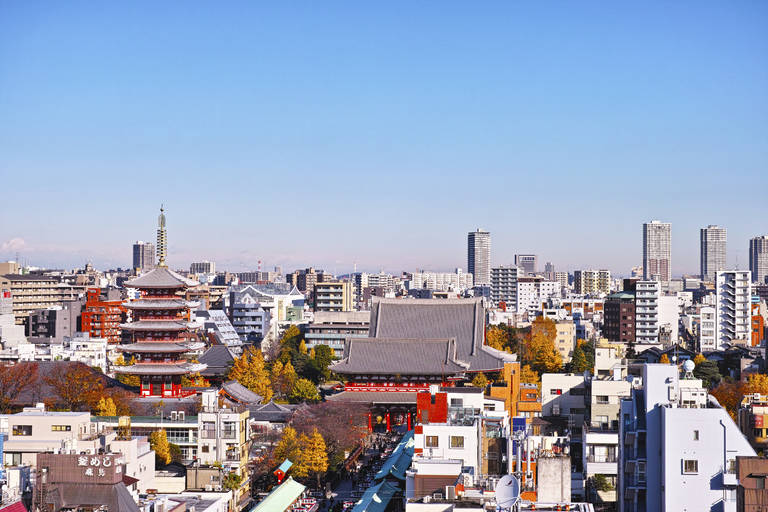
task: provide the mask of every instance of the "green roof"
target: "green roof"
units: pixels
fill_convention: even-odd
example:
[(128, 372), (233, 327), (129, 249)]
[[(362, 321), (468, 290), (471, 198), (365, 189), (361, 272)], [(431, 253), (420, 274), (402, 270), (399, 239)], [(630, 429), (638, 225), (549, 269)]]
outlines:
[(285, 482), (275, 489), (250, 512), (285, 512), (302, 494), (306, 490), (305, 486), (295, 481), (290, 476)]
[(623, 292), (618, 292), (611, 294), (606, 297), (609, 299), (634, 299), (635, 295), (634, 294), (630, 292), (626, 292), (622, 291)]

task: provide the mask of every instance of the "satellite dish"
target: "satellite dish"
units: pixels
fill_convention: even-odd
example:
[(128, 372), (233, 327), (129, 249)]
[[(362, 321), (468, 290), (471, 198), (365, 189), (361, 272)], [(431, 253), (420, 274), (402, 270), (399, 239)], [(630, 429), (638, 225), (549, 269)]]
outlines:
[(520, 484), (518, 479), (512, 475), (504, 475), (498, 482), (496, 486), (496, 501), (498, 506), (502, 508), (510, 508), (519, 500), (520, 494)]

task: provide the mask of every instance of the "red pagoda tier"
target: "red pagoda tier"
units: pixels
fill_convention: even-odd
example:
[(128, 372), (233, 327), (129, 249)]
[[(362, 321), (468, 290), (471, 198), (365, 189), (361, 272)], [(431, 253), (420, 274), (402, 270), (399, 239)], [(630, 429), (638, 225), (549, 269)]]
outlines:
[(181, 377), (206, 369), (206, 364), (190, 363), (184, 357), (186, 353), (204, 347), (202, 343), (194, 342), (189, 329), (190, 310), (198, 304), (181, 299), (176, 293), (198, 284), (161, 265), (147, 273), (126, 283), (126, 287), (139, 288), (140, 298), (124, 303), (124, 307), (130, 311), (133, 321), (121, 325), (122, 330), (130, 333), (133, 343), (118, 348), (126, 354), (126, 359), (135, 358), (136, 364), (116, 368), (116, 372), (139, 376), (141, 380), (141, 396), (181, 397), (185, 395), (181, 385)]

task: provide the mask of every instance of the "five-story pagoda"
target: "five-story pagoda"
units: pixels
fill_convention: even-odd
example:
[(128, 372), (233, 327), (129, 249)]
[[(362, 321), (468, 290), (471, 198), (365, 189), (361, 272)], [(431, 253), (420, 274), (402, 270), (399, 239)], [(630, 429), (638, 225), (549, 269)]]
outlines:
[(158, 263), (154, 269), (126, 283), (126, 287), (139, 289), (139, 297), (123, 304), (131, 313), (131, 322), (120, 325), (124, 332), (130, 333), (132, 343), (118, 347), (128, 360), (135, 358), (135, 364), (115, 368), (116, 373), (135, 375), (140, 378), (140, 396), (182, 397), (188, 394), (183, 391), (181, 383), (182, 376), (205, 370), (207, 365), (187, 362), (185, 353), (202, 348), (202, 343), (195, 342), (190, 330), (190, 311), (196, 304), (185, 300), (177, 293), (199, 284), (170, 270), (165, 263), (166, 251), (166, 236), (164, 211), (161, 207), (157, 233), (157, 249)]

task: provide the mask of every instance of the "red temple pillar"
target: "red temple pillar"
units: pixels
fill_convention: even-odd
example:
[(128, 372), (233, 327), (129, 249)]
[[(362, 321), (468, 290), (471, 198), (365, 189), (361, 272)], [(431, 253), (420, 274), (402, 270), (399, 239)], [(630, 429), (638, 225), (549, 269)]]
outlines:
[(407, 429), (408, 431), (412, 430), (411, 421), (411, 414), (409, 411), (407, 414)]
[(371, 432), (373, 431), (372, 420), (372, 414), (370, 411), (368, 414), (368, 431)]
[(387, 432), (391, 432), (391, 427), (390, 414), (388, 411), (386, 414), (386, 426)]

